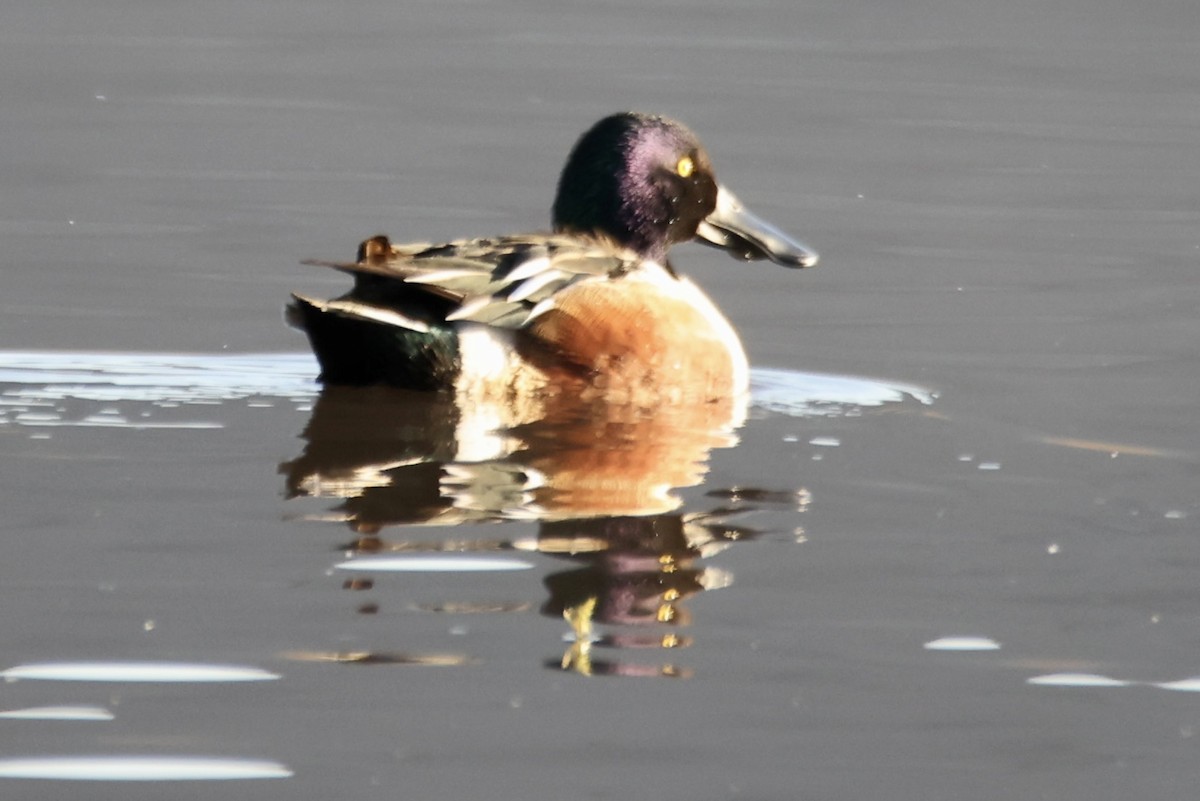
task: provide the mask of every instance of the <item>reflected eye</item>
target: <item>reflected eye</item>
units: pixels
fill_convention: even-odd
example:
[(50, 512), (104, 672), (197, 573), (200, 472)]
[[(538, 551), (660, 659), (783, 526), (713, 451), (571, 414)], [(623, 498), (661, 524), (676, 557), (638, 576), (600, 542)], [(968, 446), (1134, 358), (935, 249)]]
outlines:
[(676, 173), (681, 177), (686, 178), (690, 177), (694, 171), (695, 166), (692, 157), (684, 155), (677, 163), (675, 169)]

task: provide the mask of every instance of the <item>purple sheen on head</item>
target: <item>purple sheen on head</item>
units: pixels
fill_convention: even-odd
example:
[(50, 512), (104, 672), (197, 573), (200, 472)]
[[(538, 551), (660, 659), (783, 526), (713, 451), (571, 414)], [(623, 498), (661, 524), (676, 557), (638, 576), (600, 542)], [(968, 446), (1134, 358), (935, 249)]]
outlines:
[[(684, 126), (666, 118), (634, 113), (621, 113), (604, 118), (587, 131), (576, 144), (561, 175), (553, 210), (554, 230), (583, 234), (601, 235), (648, 258), (663, 261), (671, 244), (693, 238), (697, 224), (715, 205), (716, 185), (707, 171), (707, 161), (696, 137)], [(697, 172), (688, 180), (673, 173), (680, 156), (697, 153)]]
[(665, 186), (660, 174), (666, 166), (674, 164), (682, 154), (686, 154), (696, 146), (695, 139), (685, 127), (661, 118), (654, 118), (653, 123), (633, 130), (626, 144), (625, 170), (620, 177), (620, 215), (630, 232), (637, 237), (635, 249), (660, 262), (665, 259), (668, 248), (675, 240), (662, 233), (669, 230), (676, 215), (670, 186)]

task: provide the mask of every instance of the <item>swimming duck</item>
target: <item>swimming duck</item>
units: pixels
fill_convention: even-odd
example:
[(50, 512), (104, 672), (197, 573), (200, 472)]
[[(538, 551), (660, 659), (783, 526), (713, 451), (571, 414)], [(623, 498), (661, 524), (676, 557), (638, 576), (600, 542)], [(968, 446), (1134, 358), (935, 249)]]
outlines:
[(692, 132), (676, 120), (639, 113), (617, 113), (599, 121), (578, 139), (560, 176), (552, 211), (553, 232), (400, 246), (379, 235), (361, 243), (355, 262), (308, 262), (352, 273), (356, 283), (346, 295), (326, 301), (294, 293), (288, 321), (307, 333), (321, 368), (321, 380), (333, 384), (384, 384), (416, 390), (452, 390), (461, 395), (509, 398), (540, 395), (575, 396), (644, 405), (717, 399), (747, 392), (749, 372), (744, 350), (734, 328), (698, 286), (677, 272), (667, 258), (670, 246), (693, 239), (724, 250), (742, 260), (766, 259), (786, 267), (801, 268), (817, 263), (817, 253), (749, 212), (714, 176), (708, 154)]

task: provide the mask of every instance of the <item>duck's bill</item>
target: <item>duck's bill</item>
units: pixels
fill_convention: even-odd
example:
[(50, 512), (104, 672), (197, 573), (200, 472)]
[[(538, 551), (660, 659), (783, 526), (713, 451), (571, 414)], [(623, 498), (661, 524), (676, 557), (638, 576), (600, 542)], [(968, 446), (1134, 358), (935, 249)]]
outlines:
[(757, 260), (766, 259), (786, 267), (799, 268), (815, 265), (818, 260), (817, 252), (745, 209), (737, 197), (723, 187), (718, 187), (717, 204), (715, 209), (698, 227), (696, 238), (702, 243), (725, 250), (735, 257), (745, 260)]

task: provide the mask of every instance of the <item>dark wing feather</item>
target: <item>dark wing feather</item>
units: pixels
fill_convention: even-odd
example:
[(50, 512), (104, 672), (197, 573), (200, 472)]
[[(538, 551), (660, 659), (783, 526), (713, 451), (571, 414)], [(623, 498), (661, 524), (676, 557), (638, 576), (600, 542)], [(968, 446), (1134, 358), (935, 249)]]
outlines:
[(617, 277), (634, 268), (639, 261), (637, 255), (601, 241), (572, 236), (531, 234), (459, 241), (436, 245), (426, 243), (393, 245), (384, 237), (374, 237), (360, 245), (358, 262), (307, 261), (303, 263), (328, 267), (355, 275), (356, 287), (344, 298), (401, 310), (410, 315), (422, 296), (434, 301), (429, 311), (446, 321), (467, 320), (507, 328), (520, 328), (539, 312), (539, 305), (570, 284), (580, 281)]

